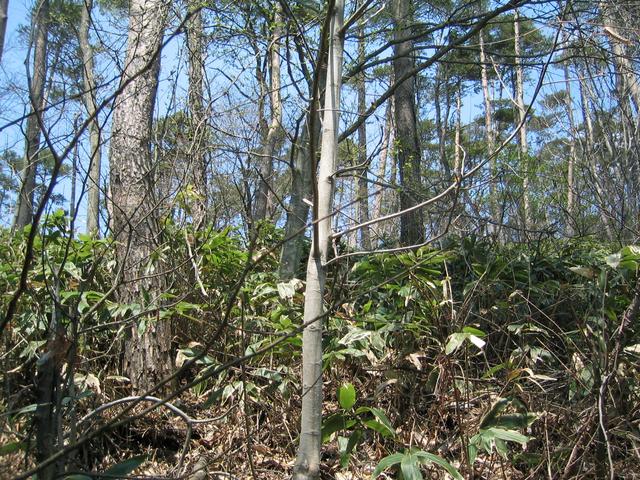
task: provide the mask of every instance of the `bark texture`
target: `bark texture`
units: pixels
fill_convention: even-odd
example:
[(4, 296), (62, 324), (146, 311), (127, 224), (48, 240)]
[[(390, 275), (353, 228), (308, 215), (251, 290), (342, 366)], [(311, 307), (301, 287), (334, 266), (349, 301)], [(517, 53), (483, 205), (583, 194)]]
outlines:
[(90, 234), (99, 234), (99, 221), (101, 154), (101, 135), (99, 121), (97, 117), (96, 85), (94, 69), (94, 53), (89, 38), (89, 30), (93, 5), (93, 0), (85, 0), (82, 5), (81, 21), (79, 31), (79, 43), (82, 56), (83, 68), (83, 86), (84, 90), (82, 98), (88, 116), (92, 119), (89, 125), (90, 149), (89, 177), (87, 186), (88, 197), (86, 231)]
[[(113, 202), (113, 224), (117, 241), (117, 260), (122, 272), (122, 285), (119, 292), (121, 302), (141, 304), (148, 293), (149, 303), (142, 308), (148, 308), (158, 301), (156, 297), (161, 290), (158, 278), (149, 277), (159, 266), (151, 263), (150, 255), (160, 243), (155, 194), (154, 169), (150, 149), (153, 111), (157, 89), (160, 57), (159, 53), (169, 5), (163, 0), (131, 0), (127, 55), (121, 83), (123, 89), (115, 104), (111, 144), (110, 171)], [(167, 321), (158, 319), (152, 314), (144, 317), (131, 327), (125, 348), (124, 371), (130, 378), (134, 393), (139, 393), (152, 387), (172, 370), (171, 339), (171, 324)]]
[(189, 81), (188, 94), (190, 141), (190, 179), (196, 198), (193, 206), (192, 214), (193, 224), (199, 227), (205, 222), (207, 211), (207, 200), (208, 190), (206, 170), (207, 163), (206, 156), (206, 146), (208, 129), (207, 114), (204, 104), (204, 35), (202, 19), (202, 10), (197, 2), (189, 2), (189, 18), (186, 28), (187, 46), (189, 53)]
[(493, 116), (492, 99), (489, 84), (488, 66), (485, 49), (484, 40), (484, 32), (481, 30), (479, 34), (479, 40), (481, 71), (481, 82), (483, 95), (484, 109), (485, 131), (487, 146), (487, 155), (491, 157), (489, 164), (489, 171), (491, 179), (490, 184), (489, 203), (491, 219), (493, 223), (491, 231), (496, 234), (499, 234), (499, 223), (501, 223), (501, 216), (498, 210), (497, 185), (497, 161), (494, 155), (495, 147), (495, 132), (493, 122)]
[(530, 191), (530, 169), (531, 165), (528, 154), (527, 131), (525, 119), (525, 115), (526, 111), (523, 97), (524, 93), (524, 75), (522, 66), (521, 55), (520, 14), (516, 8), (514, 19), (514, 38), (515, 60), (515, 71), (516, 75), (515, 96), (516, 104), (518, 112), (518, 119), (521, 126), (519, 133), (519, 148), (520, 162), (523, 173), (523, 226), (526, 232), (530, 227), (532, 219)]
[(302, 411), (300, 440), (293, 475), (293, 480), (317, 480), (320, 475), (321, 430), (322, 410), (322, 337), (324, 309), (323, 300), (326, 278), (326, 266), (330, 245), (332, 203), (334, 187), (333, 180), (337, 155), (341, 82), (342, 78), (343, 46), (344, 38), (342, 32), (344, 9), (344, 0), (336, 0), (332, 13), (329, 43), (328, 66), (323, 113), (321, 151), (318, 169), (316, 206), (317, 214), (314, 237), (318, 241), (312, 247), (307, 266), (307, 280), (305, 294), (303, 344), (302, 399)]
[(281, 28), (282, 18), (279, 3), (273, 19), (273, 31), (270, 43), (269, 52), (270, 80), (269, 92), (271, 108), (271, 120), (263, 144), (259, 161), (261, 166), (260, 173), (259, 187), (256, 198), (254, 220), (258, 221), (267, 219), (270, 203), (273, 175), (273, 170), (274, 155), (279, 148), (283, 137), (281, 125), (282, 121), (281, 82), (280, 39), (282, 35)]
[[(357, 204), (358, 208), (357, 223), (363, 223), (369, 221), (369, 198), (367, 174), (368, 170), (367, 139), (366, 122), (362, 122), (358, 129), (358, 163), (362, 168), (358, 171), (357, 194), (358, 200)], [(367, 107), (365, 74), (363, 70), (358, 76), (357, 82), (358, 111), (359, 115), (364, 115)], [(360, 62), (364, 62), (366, 52), (365, 48), (364, 27), (361, 21), (357, 30), (358, 38), (358, 56)], [(365, 250), (371, 250), (371, 236), (369, 227), (360, 228), (360, 246)]]
[(20, 230), (31, 223), (33, 212), (34, 194), (36, 186), (36, 169), (38, 165), (41, 135), (38, 117), (42, 113), (44, 98), (45, 79), (47, 67), (48, 32), (49, 12), (49, 0), (41, 0), (37, 5), (33, 14), (32, 27), (33, 59), (29, 88), (30, 102), (30, 114), (27, 120), (25, 143), (25, 152), (21, 174), (21, 186), (17, 203), (14, 225), (16, 229)]
[[(396, 138), (396, 153), (399, 171), (401, 188), (400, 193), (400, 208), (404, 210), (419, 203), (422, 189), (421, 174), (421, 155), (417, 127), (416, 111), (415, 78), (411, 77), (400, 84), (394, 93)], [(414, 68), (413, 51), (413, 41), (408, 39), (411, 32), (411, 14), (412, 2), (405, 0), (393, 0), (393, 11), (395, 26), (395, 40), (399, 42), (394, 45), (395, 58), (393, 64), (395, 78), (400, 78), (408, 71)], [(423, 243), (425, 238), (423, 214), (422, 210), (415, 210), (402, 216), (400, 223), (400, 245), (407, 246)]]
[(0, 63), (2, 59), (4, 48), (6, 30), (8, 19), (8, 10), (9, 0), (0, 0)]
[[(282, 281), (288, 281), (297, 275), (303, 253), (305, 241), (305, 228), (309, 214), (310, 205), (303, 200), (310, 198), (312, 173), (308, 141), (308, 123), (306, 123), (297, 143), (291, 168), (291, 191), (285, 226), (285, 242), (282, 249), (279, 267), (279, 276)], [(315, 122), (316, 128), (314, 134), (317, 138), (320, 132), (320, 122)]]
[(566, 232), (567, 236), (571, 236), (575, 233), (574, 223), (576, 218), (575, 215), (575, 166), (577, 158), (577, 150), (576, 146), (577, 140), (577, 132), (574, 118), (571, 85), (568, 65), (566, 62), (563, 67), (564, 78), (566, 87), (565, 104), (567, 112), (567, 117), (569, 122), (570, 136), (569, 146), (570, 150), (567, 168), (567, 215)]

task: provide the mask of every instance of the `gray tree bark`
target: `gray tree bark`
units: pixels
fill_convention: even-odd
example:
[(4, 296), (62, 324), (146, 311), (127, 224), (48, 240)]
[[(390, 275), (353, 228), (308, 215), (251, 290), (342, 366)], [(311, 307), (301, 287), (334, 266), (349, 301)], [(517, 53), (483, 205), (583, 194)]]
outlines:
[(569, 74), (569, 68), (566, 62), (563, 66), (563, 70), (566, 89), (565, 104), (567, 112), (567, 117), (569, 122), (570, 138), (569, 146), (570, 150), (567, 168), (567, 212), (566, 235), (571, 236), (575, 233), (574, 225), (575, 219), (575, 166), (577, 158), (577, 151), (576, 147), (577, 139), (577, 131), (574, 118), (573, 109), (573, 105), (571, 89), (571, 80)]
[[(320, 117), (316, 114), (315, 121), (311, 121), (311, 115), (307, 113), (302, 131), (295, 146), (294, 158), (291, 167), (291, 192), (285, 227), (285, 239), (289, 239), (283, 245), (280, 261), (279, 276), (281, 280), (286, 281), (296, 276), (302, 259), (305, 241), (305, 227), (309, 214), (310, 206), (308, 202), (312, 195), (312, 177), (317, 173), (312, 171), (312, 162), (309, 142), (312, 135), (316, 141), (320, 137), (321, 129)], [(318, 85), (324, 85), (326, 81), (327, 67), (325, 62), (320, 62), (318, 76)], [(312, 83), (309, 78), (309, 91), (312, 98), (314, 94)], [(324, 102), (322, 92), (318, 92), (319, 101)]]
[(192, 213), (193, 224), (198, 228), (206, 221), (208, 198), (208, 190), (206, 170), (207, 163), (205, 150), (208, 130), (207, 114), (204, 104), (204, 60), (205, 50), (202, 17), (202, 9), (198, 2), (190, 1), (188, 5), (189, 19), (186, 26), (187, 47), (189, 52), (189, 79), (188, 96), (190, 139), (190, 181), (193, 187), (196, 198)]
[(2, 59), (4, 48), (6, 30), (8, 19), (8, 10), (9, 0), (0, 0), (0, 63)]
[(530, 190), (530, 170), (531, 166), (528, 154), (527, 131), (525, 119), (526, 110), (524, 103), (523, 94), (524, 75), (522, 65), (521, 52), (520, 16), (517, 8), (514, 15), (514, 37), (515, 59), (515, 71), (516, 75), (515, 96), (516, 104), (518, 112), (518, 118), (521, 125), (519, 132), (519, 147), (520, 163), (523, 173), (523, 224), (525, 231), (530, 228), (532, 221)]
[[(308, 123), (304, 124), (302, 133), (298, 140), (291, 170), (291, 191), (285, 226), (285, 239), (289, 239), (283, 244), (279, 267), (279, 278), (283, 281), (287, 281), (295, 277), (301, 260), (305, 241), (304, 228), (307, 223), (310, 206), (304, 200), (310, 196), (312, 171), (308, 142)], [(320, 131), (320, 122), (315, 122), (315, 130), (314, 135), (318, 138)]]
[[(357, 183), (358, 210), (357, 223), (363, 223), (369, 221), (369, 198), (367, 174), (368, 169), (367, 165), (367, 141), (366, 122), (362, 122), (358, 129), (358, 164), (363, 166), (358, 172), (360, 176)], [(357, 81), (358, 113), (363, 116), (367, 110), (365, 74), (363, 70), (358, 76)], [(363, 22), (360, 22), (357, 30), (358, 40), (358, 57), (360, 62), (364, 62), (366, 52), (365, 47), (364, 29)], [(365, 250), (371, 250), (371, 236), (369, 227), (360, 228), (360, 245)]]
[(501, 216), (498, 210), (497, 185), (497, 160), (494, 155), (495, 147), (495, 132), (493, 122), (493, 115), (492, 100), (489, 85), (488, 66), (486, 55), (484, 41), (484, 33), (481, 29), (479, 36), (480, 59), (481, 65), (481, 81), (485, 114), (485, 130), (487, 146), (487, 154), (491, 156), (489, 170), (491, 180), (490, 184), (489, 203), (491, 219), (494, 224), (492, 228), (492, 232), (499, 236)]
[[(380, 150), (378, 167), (377, 180), (384, 182), (386, 177), (387, 163), (390, 147), (393, 143), (393, 118), (394, 114), (393, 109), (393, 96), (388, 100), (385, 116), (385, 122), (382, 142)], [(372, 218), (379, 218), (382, 214), (382, 206), (385, 199), (388, 195), (384, 189), (376, 194), (373, 201), (373, 205)], [(376, 237), (382, 238), (385, 231), (384, 224), (379, 223), (375, 225), (373, 230)]]
[(320, 470), (322, 404), (322, 337), (324, 309), (323, 301), (326, 277), (326, 269), (325, 265), (329, 255), (334, 181), (333, 177), (337, 156), (340, 98), (342, 78), (343, 50), (344, 37), (342, 32), (344, 9), (344, 0), (336, 0), (331, 19), (328, 65), (323, 113), (321, 153), (318, 169), (316, 207), (317, 215), (314, 219), (314, 242), (308, 259), (305, 298), (304, 315), (302, 385), (302, 412), (300, 441), (293, 476), (293, 480), (315, 480), (319, 478)]
[(274, 154), (278, 149), (282, 141), (282, 126), (281, 81), (280, 77), (281, 66), (280, 53), (282, 29), (281, 31), (282, 16), (280, 4), (277, 5), (273, 20), (273, 31), (269, 48), (270, 83), (269, 92), (271, 108), (271, 118), (260, 156), (260, 178), (253, 218), (255, 221), (266, 220), (269, 207), (271, 194), (273, 171)]
[(33, 212), (34, 193), (36, 186), (36, 170), (39, 159), (40, 141), (40, 127), (37, 116), (42, 114), (44, 95), (45, 79), (47, 67), (48, 29), (49, 15), (49, 0), (40, 0), (36, 6), (32, 21), (33, 65), (29, 86), (30, 108), (30, 114), (27, 120), (23, 166), (21, 173), (21, 187), (17, 201), (16, 214), (14, 221), (14, 227), (19, 230), (31, 223)]
[(88, 197), (86, 231), (90, 234), (99, 234), (99, 221), (101, 154), (101, 135), (99, 121), (96, 114), (97, 108), (97, 95), (94, 68), (94, 53), (89, 38), (89, 29), (93, 4), (93, 0), (83, 0), (79, 34), (79, 43), (82, 56), (83, 66), (82, 70), (84, 91), (82, 97), (85, 108), (88, 116), (93, 118), (89, 124), (90, 150), (88, 189)]
[[(155, 194), (154, 171), (150, 149), (153, 111), (157, 89), (160, 60), (160, 49), (168, 11), (168, 3), (164, 0), (131, 0), (127, 55), (121, 82), (123, 89), (115, 103), (111, 142), (110, 165), (114, 233), (117, 243), (116, 253), (119, 267), (122, 271), (122, 284), (119, 290), (119, 300), (123, 303), (143, 303), (143, 293), (148, 293), (152, 303), (157, 301), (156, 295), (161, 291), (160, 280), (148, 278), (150, 256), (160, 241)], [(171, 337), (171, 324), (150, 315), (142, 319), (145, 324), (134, 324), (130, 329), (125, 348), (124, 370), (130, 379), (134, 393), (140, 393), (152, 387), (162, 378), (172, 371)]]
[[(417, 130), (415, 84), (415, 78), (409, 78), (399, 85), (394, 94), (396, 138), (396, 151), (401, 185), (400, 196), (400, 209), (404, 210), (419, 203), (422, 188), (421, 173), (421, 154)], [(414, 67), (413, 50), (413, 41), (405, 38), (411, 35), (411, 14), (412, 2), (405, 0), (393, 0), (393, 12), (395, 28), (394, 39), (399, 42), (395, 44), (393, 66), (395, 78), (399, 78)], [(405, 246), (423, 243), (425, 238), (423, 212), (419, 209), (403, 215), (400, 221), (400, 243)]]

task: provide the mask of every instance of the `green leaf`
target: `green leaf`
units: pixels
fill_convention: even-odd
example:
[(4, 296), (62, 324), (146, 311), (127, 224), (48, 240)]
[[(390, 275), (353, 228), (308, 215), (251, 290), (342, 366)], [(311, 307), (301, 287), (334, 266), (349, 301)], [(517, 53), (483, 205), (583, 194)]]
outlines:
[(346, 346), (348, 346), (357, 341), (359, 341), (369, 337), (372, 332), (355, 327), (348, 332), (345, 336), (338, 341), (339, 344)]
[(470, 442), (469, 446), (468, 447), (469, 461), (472, 466), (474, 464), (477, 457), (477, 455), (478, 449), (476, 445)]
[(519, 432), (511, 430), (507, 430), (496, 428), (491, 428), (491, 430), (494, 435), (496, 439), (520, 443), (521, 445), (525, 445), (531, 438), (521, 434)]
[(347, 443), (345, 451), (341, 455), (341, 464), (342, 468), (346, 468), (348, 464), (351, 454), (356, 446), (359, 444), (363, 434), (363, 431), (360, 429), (356, 429), (351, 434)]
[(418, 464), (418, 458), (414, 455), (410, 453), (406, 453), (403, 457), (401, 461), (401, 469), (402, 475), (404, 480), (423, 480), (423, 477), (420, 471)]
[(106, 470), (103, 474), (114, 477), (122, 477), (128, 475), (141, 465), (146, 459), (146, 455), (139, 455), (141, 456), (136, 456), (115, 465)]
[(23, 450), (26, 448), (26, 444), (23, 442), (13, 442), (0, 446), (0, 456), (6, 455), (17, 452), (18, 451)]
[(322, 423), (321, 432), (322, 443), (326, 443), (334, 433), (342, 430), (346, 430), (352, 427), (356, 424), (356, 421), (343, 414), (334, 414), (325, 419)]
[(338, 391), (338, 400), (341, 407), (345, 410), (351, 409), (356, 402), (356, 391), (354, 386), (350, 383), (346, 383), (341, 386)]
[(396, 453), (387, 456), (382, 459), (378, 464), (374, 470), (371, 478), (374, 479), (378, 477), (381, 473), (389, 468), (402, 462), (403, 458), (404, 458), (404, 454), (400, 453)]
[(35, 412), (38, 406), (38, 404), (31, 404), (27, 406), (22, 408), (16, 412), (16, 415), (26, 414)]
[(395, 436), (395, 430), (387, 416), (381, 409), (373, 407), (361, 407), (356, 410), (356, 415), (359, 415), (363, 413), (371, 413), (375, 418), (375, 420), (367, 420), (363, 422), (366, 426), (381, 434), (384, 437)]
[(463, 333), (455, 333), (450, 335), (447, 343), (445, 347), (445, 354), (450, 355), (456, 351), (463, 343), (467, 337), (467, 334)]
[(64, 480), (93, 480), (94, 477), (82, 474), (72, 474), (74, 475), (69, 475), (64, 477)]
[(420, 450), (413, 453), (422, 460), (425, 461), (436, 464), (448, 472), (454, 479), (459, 480), (463, 480), (462, 476), (455, 467), (445, 460), (437, 455), (426, 452)]
[(473, 327), (468, 326), (464, 326), (462, 330), (463, 333), (467, 333), (471, 335), (475, 335), (477, 337), (484, 338), (487, 334), (481, 330), (478, 329)]
[(498, 414), (502, 412), (510, 403), (510, 398), (502, 398), (497, 401), (493, 406), (489, 412), (484, 416), (480, 423), (479, 428), (481, 430), (485, 429), (494, 425), (495, 420)]

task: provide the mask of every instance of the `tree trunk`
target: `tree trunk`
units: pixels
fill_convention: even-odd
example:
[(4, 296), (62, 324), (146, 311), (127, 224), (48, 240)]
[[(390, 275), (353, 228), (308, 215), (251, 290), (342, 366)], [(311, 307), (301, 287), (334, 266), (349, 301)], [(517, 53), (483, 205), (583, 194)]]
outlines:
[[(307, 113), (302, 132), (295, 147), (295, 152), (291, 169), (291, 193), (285, 228), (285, 239), (289, 239), (283, 245), (280, 262), (279, 275), (281, 280), (286, 281), (296, 276), (302, 259), (305, 241), (305, 227), (309, 214), (310, 205), (308, 201), (312, 194), (312, 176), (317, 173), (312, 171), (312, 163), (310, 155), (310, 135), (314, 137), (316, 144), (321, 132), (321, 123), (319, 115), (316, 115), (315, 121), (311, 122), (311, 117)], [(327, 67), (324, 61), (319, 64), (318, 85), (326, 84)], [(310, 97), (313, 98), (313, 85), (309, 80), (309, 87)], [(319, 104), (324, 101), (322, 92), (318, 92)], [(313, 128), (312, 133), (309, 128)]]
[(99, 235), (100, 174), (101, 170), (101, 135), (99, 121), (96, 114), (97, 106), (96, 96), (97, 97), (94, 67), (94, 53), (89, 38), (89, 29), (93, 4), (93, 0), (85, 0), (82, 4), (82, 9), (79, 33), (79, 42), (83, 64), (83, 85), (84, 91), (82, 97), (88, 116), (93, 118), (89, 124), (90, 150), (88, 189), (88, 197), (86, 231), (90, 234)]
[(518, 9), (516, 9), (514, 19), (514, 37), (515, 59), (516, 87), (515, 97), (518, 113), (518, 119), (521, 126), (519, 133), (519, 148), (520, 164), (523, 171), (523, 224), (526, 236), (526, 231), (530, 228), (532, 218), (530, 194), (530, 163), (528, 153), (527, 134), (525, 118), (526, 109), (524, 104), (523, 93), (524, 76), (523, 71), (521, 57), (520, 15)]
[(575, 184), (574, 173), (577, 156), (576, 150), (577, 134), (573, 112), (573, 105), (571, 91), (571, 83), (568, 64), (566, 62), (563, 66), (563, 70), (566, 88), (565, 104), (567, 111), (567, 115), (569, 123), (570, 136), (571, 136), (569, 144), (570, 151), (567, 170), (567, 210), (566, 235), (571, 236), (575, 233), (574, 225), (576, 224), (575, 211)]
[(438, 150), (440, 162), (444, 170), (445, 178), (448, 183), (451, 179), (451, 168), (448, 161), (446, 153), (446, 144), (447, 126), (449, 114), (449, 109), (448, 90), (445, 86), (445, 94), (447, 106), (446, 113), (443, 118), (441, 105), (442, 97), (441, 91), (442, 85), (446, 81), (445, 77), (446, 73), (443, 73), (444, 66), (440, 63), (436, 69), (434, 88), (435, 118), (438, 141)]
[(484, 32), (481, 30), (479, 34), (479, 40), (481, 71), (481, 81), (483, 96), (485, 115), (485, 130), (487, 149), (487, 155), (491, 156), (489, 170), (491, 180), (490, 183), (489, 204), (491, 220), (493, 224), (491, 230), (492, 233), (499, 235), (501, 219), (501, 215), (498, 211), (497, 184), (497, 160), (494, 155), (495, 147), (495, 132), (493, 122), (492, 100), (489, 85), (487, 62), (484, 43)]
[[(362, 166), (359, 173), (357, 193), (358, 201), (358, 210), (357, 223), (363, 223), (369, 221), (369, 199), (367, 174), (368, 170), (367, 161), (367, 141), (366, 122), (362, 122), (358, 129), (358, 164)], [(367, 108), (365, 74), (363, 70), (357, 77), (357, 83), (358, 111), (359, 115), (364, 115)], [(359, 62), (364, 62), (366, 52), (365, 48), (364, 29), (363, 23), (361, 21), (357, 30), (358, 40), (358, 54)], [(360, 246), (365, 250), (371, 250), (371, 237), (369, 227), (360, 228)]]
[[(390, 146), (393, 142), (393, 97), (388, 100), (385, 116), (385, 123), (382, 142), (380, 150), (377, 180), (384, 183), (386, 177), (387, 161), (389, 154)], [(375, 195), (373, 202), (373, 207), (372, 218), (379, 218), (382, 214), (382, 206), (385, 196), (385, 189), (383, 189)], [(375, 234), (378, 239), (382, 238), (385, 230), (383, 224), (377, 223), (374, 229)]]
[[(169, 5), (163, 0), (132, 0), (130, 7), (130, 16), (127, 57), (122, 77), (123, 90), (116, 100), (113, 117), (110, 166), (111, 186), (113, 197), (114, 234), (117, 241), (116, 253), (119, 267), (122, 271), (122, 284), (119, 290), (119, 302), (142, 304), (143, 308), (149, 308), (161, 291), (158, 277), (148, 278), (150, 257), (160, 240), (155, 196), (154, 171), (150, 149), (153, 111), (157, 88), (160, 63), (160, 49)], [(148, 315), (132, 326), (125, 347), (124, 371), (130, 378), (134, 393), (140, 393), (154, 386), (159, 380), (172, 371), (171, 338), (170, 322)], [(147, 293), (151, 305), (144, 305), (143, 298)]]
[(462, 168), (462, 156), (461, 133), (461, 113), (462, 103), (461, 80), (458, 80), (456, 88), (456, 118), (455, 131), (454, 162), (454, 174), (457, 178), (461, 176)]
[(256, 198), (255, 211), (253, 217), (254, 221), (266, 220), (271, 196), (274, 156), (278, 149), (283, 138), (281, 124), (282, 124), (281, 81), (280, 40), (282, 33), (281, 29), (282, 17), (280, 4), (277, 5), (273, 21), (273, 31), (269, 49), (270, 83), (271, 118), (259, 161), (261, 166), (260, 171), (259, 187)]
[(614, 56), (614, 63), (618, 74), (621, 78), (622, 90), (622, 95), (629, 96), (633, 103), (636, 111), (636, 115), (640, 120), (640, 84), (636, 75), (636, 70), (632, 64), (626, 48), (624, 44), (624, 37), (619, 33), (616, 22), (610, 7), (604, 2), (600, 2), (600, 9), (604, 18), (604, 28), (609, 37)]
[[(415, 96), (415, 79), (411, 77), (400, 84), (394, 93), (397, 158), (401, 184), (400, 197), (400, 207), (402, 211), (419, 203), (422, 188), (421, 175), (421, 156), (417, 128)], [(394, 38), (399, 42), (395, 44), (393, 66), (395, 78), (399, 78), (414, 67), (412, 40), (402, 40), (410, 35), (411, 31), (410, 23), (412, 3), (406, 0), (395, 0), (393, 4), (395, 29)], [(424, 242), (424, 227), (423, 212), (419, 209), (403, 215), (400, 220), (400, 243), (404, 246), (416, 245)]]
[(342, 78), (343, 48), (344, 37), (341, 31), (343, 26), (344, 0), (336, 0), (332, 14), (329, 42), (329, 54), (323, 114), (321, 151), (317, 181), (316, 216), (314, 220), (314, 241), (308, 261), (304, 310), (303, 353), (302, 380), (302, 412), (300, 441), (293, 476), (293, 480), (315, 480), (319, 478), (320, 470), (322, 404), (322, 337), (324, 308), (323, 301), (326, 277), (326, 264), (330, 248), (331, 220), (333, 192), (333, 177), (337, 155), (341, 82)]
[(8, 10), (9, 0), (0, 0), (0, 62), (2, 61), (2, 57), (4, 49), (5, 38), (6, 30), (8, 19)]
[(49, 0), (40, 0), (33, 15), (32, 35), (33, 49), (33, 68), (29, 85), (30, 105), (30, 114), (27, 120), (25, 153), (21, 177), (22, 182), (18, 198), (14, 225), (16, 229), (20, 230), (31, 223), (33, 212), (34, 192), (36, 188), (36, 169), (39, 161), (40, 139), (40, 128), (38, 117), (42, 113), (44, 98), (44, 90), (47, 65), (48, 32), (49, 12)]
[[(291, 192), (285, 227), (285, 239), (289, 239), (283, 244), (279, 268), (279, 278), (284, 282), (296, 277), (302, 256), (305, 241), (304, 228), (307, 223), (309, 212), (309, 204), (303, 200), (311, 193), (311, 159), (309, 155), (307, 130), (309, 126), (306, 122), (299, 137), (291, 168)], [(320, 123), (316, 121), (316, 139), (319, 135), (320, 129)]]
[(202, 8), (198, 2), (191, 1), (188, 5), (189, 12), (191, 16), (186, 25), (186, 32), (187, 46), (189, 53), (189, 85), (188, 89), (190, 142), (190, 151), (191, 155), (190, 162), (190, 181), (193, 187), (196, 198), (195, 204), (191, 213), (194, 226), (199, 227), (205, 222), (207, 211), (207, 195), (206, 154), (205, 149), (208, 130), (207, 113), (204, 107), (204, 34), (202, 20)]
[(598, 197), (600, 217), (608, 239), (613, 241), (614, 235), (610, 219), (609, 208), (606, 202), (607, 198), (598, 172), (596, 154), (594, 146), (595, 142), (594, 129), (590, 112), (590, 105), (588, 96), (584, 84), (587, 80), (584, 78), (579, 81), (579, 87), (583, 120), (586, 129), (584, 157), (589, 159), (589, 169), (596, 191)]

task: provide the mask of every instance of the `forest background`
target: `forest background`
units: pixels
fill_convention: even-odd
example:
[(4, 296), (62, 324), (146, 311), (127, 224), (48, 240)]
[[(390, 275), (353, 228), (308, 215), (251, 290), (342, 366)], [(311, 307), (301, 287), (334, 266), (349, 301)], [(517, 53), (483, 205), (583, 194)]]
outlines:
[(640, 177), (640, 6), (634, 1), (533, 0), (487, 1), (293, 1), (39, 0), (33, 3), (0, 0), (0, 292), (1, 373), (0, 468), (8, 478), (333, 478), (633, 478), (640, 466), (640, 414), (638, 360)]

